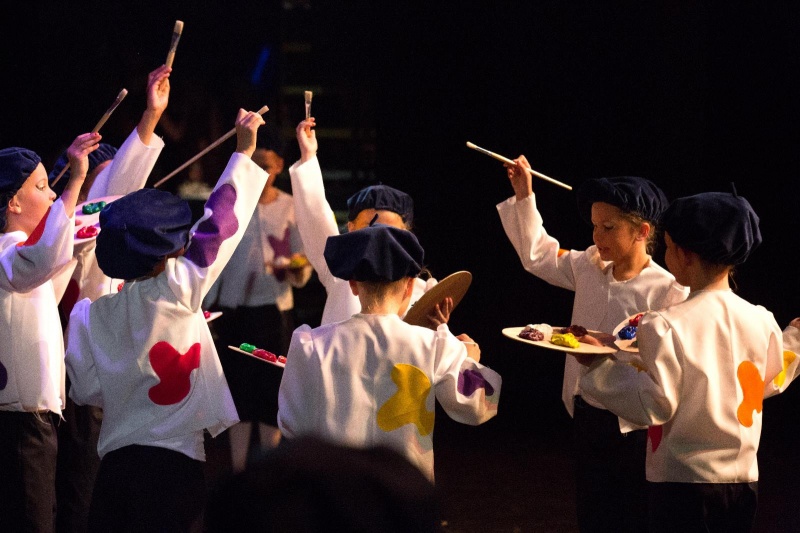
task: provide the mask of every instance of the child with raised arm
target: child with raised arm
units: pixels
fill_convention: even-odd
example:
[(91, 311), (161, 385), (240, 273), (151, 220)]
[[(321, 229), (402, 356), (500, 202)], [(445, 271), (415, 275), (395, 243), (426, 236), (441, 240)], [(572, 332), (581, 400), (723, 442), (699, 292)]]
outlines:
[(54, 531), (57, 438), (56, 427), (65, 404), (64, 346), (57, 305), (64, 288), (55, 286), (52, 279), (72, 259), (73, 245), (74, 212), (79, 192), (87, 171), (88, 154), (97, 149), (100, 134), (88, 133), (77, 137), (68, 150), (73, 172), (60, 199), (50, 188), (47, 175), (38, 155), (27, 149), (15, 147), (0, 150), (0, 290), (0, 429), (0, 525), (4, 531)]
[[(326, 199), (320, 165), (316, 156), (318, 147), (315, 130), (316, 120), (312, 117), (299, 123), (295, 131), (302, 157), (289, 168), (298, 227), (307, 257), (327, 292), (321, 323), (325, 324), (347, 319), (360, 309), (359, 301), (350, 291), (348, 284), (332, 275), (323, 255), (327, 237), (340, 235), (333, 211)], [(348, 198), (348, 232), (367, 227), (375, 216), (378, 223), (407, 230), (411, 230), (413, 219), (413, 201), (409, 195), (391, 187), (382, 184), (365, 187)], [(452, 298), (445, 298), (434, 310), (428, 318), (431, 328), (447, 322), (453, 306)], [(426, 282), (416, 277), (411, 303), (415, 302), (438, 281), (432, 278)]]
[[(128, 194), (143, 187), (164, 146), (164, 142), (154, 134), (155, 128), (167, 106), (170, 92), (169, 77), (172, 69), (163, 65), (149, 73), (147, 84), (147, 105), (138, 124), (119, 149), (103, 142), (89, 155), (89, 169), (78, 199), (79, 203), (112, 196)], [(64, 422), (59, 427), (59, 446), (57, 480), (57, 496), (58, 500), (57, 527), (59, 531), (85, 531), (92, 491), (99, 462), (97, 446), (103, 410), (92, 405), (78, 406), (67, 396)], [(94, 252), (96, 242), (92, 239), (75, 244), (73, 254), (74, 267), (65, 271), (70, 277), (59, 305), (62, 321), (66, 322), (75, 303), (85, 297), (94, 302), (99, 296), (116, 292), (122, 280), (109, 278), (98, 268)], [(48, 176), (51, 184), (67, 163), (66, 155), (62, 155)], [(71, 166), (55, 186), (56, 193), (62, 192), (71, 171)], [(67, 380), (67, 392), (71, 385)]]
[[(679, 282), (691, 289), (688, 300), (663, 310), (648, 312), (641, 318), (636, 336), (643, 366), (636, 368), (610, 357), (597, 358), (581, 381), (581, 387), (613, 412), (640, 425), (650, 426), (647, 464), (649, 527), (650, 532), (701, 531), (748, 532), (752, 528), (757, 502), (757, 454), (761, 432), (763, 399), (783, 391), (796, 376), (799, 362), (795, 353), (784, 351), (781, 331), (770, 311), (742, 299), (732, 292), (728, 278), (735, 265), (742, 264), (761, 241), (759, 219), (746, 199), (733, 193), (705, 193), (675, 200), (664, 215), (667, 266)], [(797, 334), (795, 326), (788, 327), (787, 335)]]
[(375, 224), (359, 230), (328, 238), (323, 255), (332, 275), (344, 280), (361, 305), (361, 312), (346, 320), (312, 329), (305, 324), (294, 331), (280, 388), (278, 422), (283, 436), (290, 438), (309, 435), (354, 447), (384, 445), (399, 451), (432, 481), (434, 477), (433, 440), (435, 405), (437, 400), (449, 416), (459, 422), (475, 425), (485, 422), (496, 414), (501, 384), (501, 376), (479, 363), (481, 349), (466, 335), (453, 336), (445, 323), (435, 330), (409, 325), (400, 318), (408, 308), (416, 276), (421, 272), (424, 252), (412, 232), (381, 224)]
[(237, 148), (205, 206), (205, 215), (192, 227), (190, 206), (173, 194), (153, 189), (139, 190), (111, 203), (101, 212), (96, 254), (99, 266), (107, 276), (127, 280), (120, 292), (104, 296), (91, 303), (87, 298), (76, 304), (69, 320), (67, 366), (72, 385), (70, 395), (77, 404), (92, 404), (104, 409), (98, 449), (101, 460), (89, 515), (89, 531), (115, 531), (124, 529), (186, 531), (199, 516), (204, 503), (205, 485), (203, 478), (204, 430), (215, 436), (239, 420), (200, 304), (240, 241), (268, 175), (251, 160), (258, 127), (265, 123), (259, 114), (240, 110), (236, 123)]
[[(562, 249), (558, 241), (545, 230), (532, 187), (532, 176), (522, 167), (529, 167), (527, 159), (522, 155), (507, 170), (515, 195), (497, 206), (503, 227), (526, 270), (550, 284), (575, 291), (571, 323), (593, 330), (611, 332), (621, 321), (638, 312), (665, 307), (685, 299), (688, 291), (675, 282), (674, 277), (651, 258), (656, 235), (656, 221), (667, 204), (666, 196), (655, 184), (641, 177), (614, 177), (588, 180), (577, 189), (578, 210), (581, 217), (591, 225), (594, 245), (583, 251)], [(606, 409), (602, 402), (581, 390), (578, 379), (585, 370), (573, 357), (566, 357), (561, 399), (574, 421), (578, 525), (581, 531), (641, 531), (645, 528), (646, 508), (644, 468), (646, 433), (643, 427), (615, 415)]]

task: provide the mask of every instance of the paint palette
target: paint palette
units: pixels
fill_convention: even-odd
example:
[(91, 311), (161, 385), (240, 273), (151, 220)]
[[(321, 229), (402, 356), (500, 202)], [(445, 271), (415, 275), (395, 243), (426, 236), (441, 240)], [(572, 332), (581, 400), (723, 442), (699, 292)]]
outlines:
[[(597, 346), (584, 343), (580, 343), (578, 348), (572, 348), (551, 343), (549, 340), (536, 341), (520, 338), (519, 334), (525, 327), (509, 327), (502, 330), (503, 335), (517, 341), (547, 349), (554, 350), (566, 353), (589, 354), (612, 354), (618, 351), (616, 347), (611, 345)], [(602, 332), (589, 330), (588, 333), (597, 338), (603, 339), (609, 335)], [(565, 327), (560, 327), (554, 326), (552, 331), (556, 332)]]
[(104, 197), (96, 198), (80, 204), (76, 206), (75, 214), (74, 218), (75, 222), (75, 231), (74, 244), (78, 244), (95, 240), (100, 231), (99, 224), (99, 214), (104, 206), (122, 197), (119, 195), (113, 195)]

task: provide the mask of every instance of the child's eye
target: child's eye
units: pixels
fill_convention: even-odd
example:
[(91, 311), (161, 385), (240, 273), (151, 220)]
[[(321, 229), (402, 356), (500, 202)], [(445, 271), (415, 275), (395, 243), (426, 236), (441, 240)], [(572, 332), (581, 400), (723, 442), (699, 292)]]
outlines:
[(46, 187), (45, 185), (37, 185), (37, 189), (41, 191), (44, 191)]

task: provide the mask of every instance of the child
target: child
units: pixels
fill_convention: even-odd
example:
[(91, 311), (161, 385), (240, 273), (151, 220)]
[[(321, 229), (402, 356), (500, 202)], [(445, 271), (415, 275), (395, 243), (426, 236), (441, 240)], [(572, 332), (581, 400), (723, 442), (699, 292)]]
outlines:
[(191, 229), (191, 210), (186, 202), (169, 193), (153, 189), (139, 190), (111, 203), (101, 213), (96, 255), (99, 266), (107, 276), (126, 280), (121, 292), (77, 303), (69, 319), (67, 365), (72, 385), (70, 395), (77, 404), (92, 404), (104, 409), (98, 448), (101, 461), (89, 514), (89, 531), (144, 530), (187, 530), (202, 510), (205, 488), (203, 473), (205, 429), (214, 437), (237, 421), (237, 416), (200, 303), (237, 246), (268, 175), (249, 159), (255, 148), (256, 131), (264, 121), (257, 113), (240, 111), (236, 122), (237, 148), (207, 203), (204, 216)]
[[(167, 106), (170, 90), (169, 77), (172, 69), (163, 65), (149, 73), (147, 87), (147, 106), (138, 124), (119, 149), (103, 142), (89, 157), (89, 170), (80, 192), (78, 202), (91, 201), (108, 196), (128, 194), (143, 187), (164, 146), (164, 142), (154, 134), (155, 127)], [(64, 423), (60, 424), (58, 435), (59, 447), (57, 477), (57, 496), (58, 500), (57, 527), (59, 531), (85, 531), (92, 490), (99, 463), (97, 446), (103, 410), (93, 405), (77, 406), (67, 395)], [(121, 280), (113, 280), (104, 275), (97, 265), (94, 254), (95, 240), (88, 240), (74, 246), (74, 268), (64, 272), (70, 276), (65, 293), (58, 305), (62, 321), (66, 321), (76, 301), (87, 298), (93, 301), (105, 294), (116, 292)], [(51, 184), (67, 163), (66, 155), (62, 155), (48, 176)], [(71, 173), (69, 168), (56, 185), (56, 193), (62, 191)], [(67, 391), (71, 388), (68, 380)]]
[[(307, 261), (296, 268), (288, 268), (292, 259), (304, 259), (302, 244), (296, 223), (292, 196), (274, 186), (275, 179), (283, 171), (283, 159), (272, 149), (257, 147), (252, 160), (271, 175), (260, 196), (256, 209), (236, 250), (206, 299), (206, 309), (217, 308), (223, 313), (211, 326), (218, 333), (220, 346), (239, 345), (244, 342), (282, 354), (286, 353), (293, 329), (293, 287), (304, 287), (311, 275), (311, 267)], [(230, 443), (233, 472), (244, 471), (250, 449), (251, 433), (255, 426), (261, 449), (276, 447), (281, 437), (277, 427), (277, 397), (282, 373), (280, 369), (227, 350), (221, 354), (221, 360), (236, 406), (240, 421), (227, 432)]]
[[(749, 303), (730, 291), (729, 276), (734, 266), (742, 264), (761, 241), (758, 218), (746, 199), (733, 193), (706, 193), (675, 200), (664, 215), (667, 266), (679, 282), (691, 288), (689, 299), (664, 310), (648, 312), (641, 319), (636, 337), (646, 372), (608, 357), (597, 360), (581, 381), (581, 387), (619, 415), (638, 424), (650, 426), (647, 459), (650, 531), (751, 531), (757, 502), (757, 455), (762, 423), (762, 399), (783, 391), (797, 374), (797, 356), (784, 354), (781, 332), (770, 311)], [(790, 364), (784, 368), (784, 357)]]
[(56, 425), (64, 407), (64, 347), (57, 306), (64, 287), (56, 287), (51, 279), (72, 259), (75, 205), (88, 168), (88, 154), (97, 149), (100, 134), (90, 133), (78, 136), (67, 151), (73, 171), (60, 200), (49, 187), (47, 174), (38, 155), (30, 150), (14, 147), (0, 150), (0, 287), (0, 370), (0, 522), (4, 531), (54, 531), (56, 455), (57, 451)]
[(467, 335), (453, 336), (444, 323), (435, 331), (407, 324), (400, 319), (409, 305), (416, 276), (420, 273), (424, 252), (412, 232), (376, 223), (360, 230), (328, 238), (324, 256), (332, 275), (345, 281), (361, 304), (361, 312), (342, 322), (324, 325), (313, 330), (305, 324), (294, 332), (280, 389), (278, 422), (283, 435), (289, 438), (310, 435), (345, 445), (361, 447), (384, 445), (399, 451), (433, 481), (433, 430), (436, 399), (452, 418), (460, 422), (475, 425), (485, 422), (496, 414), (501, 384), (500, 375), (479, 364), (480, 349)]
[[(571, 323), (592, 330), (610, 332), (624, 319), (637, 312), (665, 307), (685, 299), (686, 290), (675, 283), (674, 276), (653, 261), (650, 252), (656, 233), (655, 221), (667, 204), (664, 193), (648, 180), (638, 177), (620, 177), (587, 180), (577, 191), (579, 214), (593, 226), (594, 245), (583, 251), (561, 249), (557, 240), (545, 231), (532, 189), (532, 177), (521, 167), (529, 167), (527, 159), (521, 155), (514, 165), (506, 165), (515, 195), (497, 206), (504, 229), (526, 270), (549, 283), (575, 292)], [(581, 531), (641, 531), (645, 528), (644, 467), (646, 436), (642, 428), (607, 411), (602, 403), (578, 388), (582, 368), (574, 358), (566, 357), (562, 398), (568, 412), (574, 419), (578, 524)]]
[[(319, 162), (316, 156), (318, 145), (315, 134), (315, 119), (312, 117), (299, 123), (295, 131), (301, 154), (300, 160), (289, 168), (298, 227), (308, 258), (327, 292), (327, 298), (321, 320), (322, 324), (345, 320), (359, 311), (359, 300), (351, 294), (348, 284), (332, 275), (323, 256), (326, 239), (339, 233), (334, 214), (324, 195), (324, 186)], [(374, 185), (360, 190), (348, 199), (348, 232), (364, 228), (377, 216), (377, 222), (399, 228), (410, 230), (413, 218), (413, 201), (410, 196), (396, 189), (383, 185)], [(430, 325), (434, 328), (448, 321), (453, 302), (451, 298), (446, 298), (429, 317)], [(433, 277), (426, 282), (416, 277), (411, 303), (416, 302), (422, 294), (437, 283)]]

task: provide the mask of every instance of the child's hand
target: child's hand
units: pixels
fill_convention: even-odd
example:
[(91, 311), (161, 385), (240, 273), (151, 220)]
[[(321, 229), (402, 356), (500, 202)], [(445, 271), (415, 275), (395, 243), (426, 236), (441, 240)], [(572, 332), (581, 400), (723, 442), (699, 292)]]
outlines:
[(172, 68), (163, 65), (148, 74), (147, 94), (147, 109), (158, 114), (160, 116), (167, 107), (170, 93), (170, 85), (169, 78)]
[(70, 163), (70, 181), (77, 180), (83, 181), (88, 173), (89, 162), (88, 161), (88, 154), (92, 152), (98, 148), (101, 137), (100, 133), (85, 133), (77, 137), (70, 146), (67, 151), (67, 155)]
[(236, 122), (237, 144), (237, 151), (251, 157), (256, 147), (257, 135), (257, 131), (260, 126), (265, 124), (263, 117), (255, 111), (246, 111), (240, 108)]
[(427, 315), (430, 329), (436, 330), (439, 325), (447, 323), (454, 306), (453, 305), (453, 299), (450, 297), (446, 297), (441, 302), (437, 303), (431, 313)]
[(524, 155), (520, 155), (520, 157), (514, 160), (516, 164), (512, 165), (507, 163), (504, 164), (507, 170), (507, 175), (515, 192), (516, 200), (523, 200), (532, 194), (532, 178), (530, 173), (524, 170), (524, 168), (531, 168), (530, 165)]
[(461, 334), (456, 337), (463, 342), (467, 350), (467, 356), (478, 362), (480, 361), (480, 357), (481, 351), (477, 343), (471, 338), (466, 334)]
[(318, 149), (318, 144), (314, 128), (316, 125), (314, 117), (308, 119), (300, 122), (296, 129), (296, 135), (301, 155), (301, 162), (305, 162), (315, 157)]

